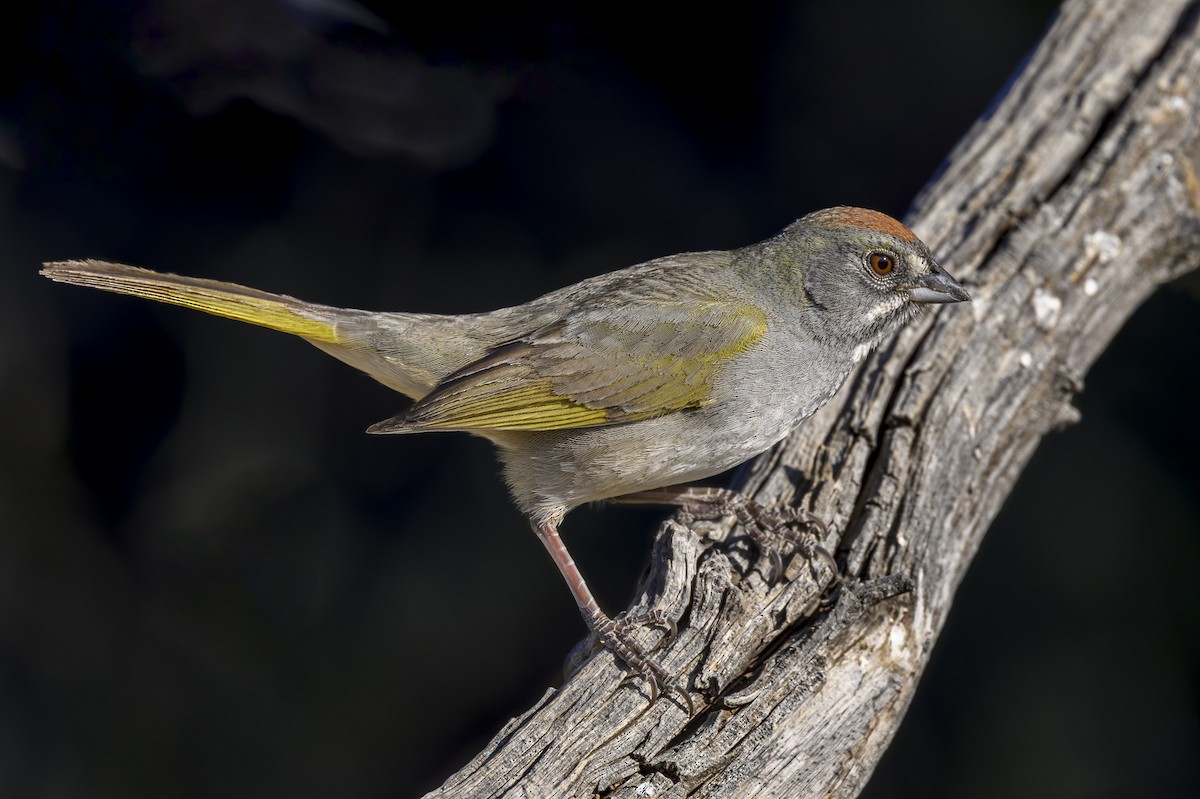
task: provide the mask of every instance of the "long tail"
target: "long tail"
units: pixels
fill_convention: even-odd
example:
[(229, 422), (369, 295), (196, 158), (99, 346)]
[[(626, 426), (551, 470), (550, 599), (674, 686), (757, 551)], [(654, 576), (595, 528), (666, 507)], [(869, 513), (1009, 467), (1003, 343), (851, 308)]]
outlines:
[(168, 274), (120, 264), (95, 260), (75, 260), (45, 263), (40, 273), (55, 281), (136, 296), (199, 310), (212, 314), (300, 336), (315, 342), (341, 344), (332, 318), (338, 309), (306, 303), (288, 296), (274, 294), (226, 282)]
[(302, 337), (320, 349), (414, 400), (426, 395), (446, 375), (483, 356), (502, 333), (489, 337), (476, 333), (472, 325), (462, 323), (462, 317), (414, 313), (378, 313), (312, 303), (227, 282), (169, 274), (95, 259), (44, 263), (41, 274), (57, 282), (80, 285), (186, 307)]
[(168, 274), (126, 265), (90, 260), (62, 260), (42, 265), (42, 274), (55, 281), (104, 290), (182, 306), (276, 330), (331, 344), (341, 343), (331, 319), (322, 319), (324, 306), (314, 306), (282, 294), (272, 294), (236, 284)]

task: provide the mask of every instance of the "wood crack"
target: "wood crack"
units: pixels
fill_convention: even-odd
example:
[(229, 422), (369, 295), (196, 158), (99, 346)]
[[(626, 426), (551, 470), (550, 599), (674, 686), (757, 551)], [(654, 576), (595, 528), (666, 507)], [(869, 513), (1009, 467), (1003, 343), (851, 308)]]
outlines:
[[(959, 277), (969, 276), (976, 301), (966, 315), (942, 313), (911, 328), (861, 366), (842, 393), (763, 460), (739, 472), (738, 480), (765, 503), (795, 496), (832, 525), (829, 539), (850, 576), (890, 573), (877, 581), (844, 585), (821, 607), (821, 587), (801, 579), (780, 588), (751, 573), (735, 581), (736, 564), (754, 564), (748, 556), (665, 525), (647, 586), (661, 580), (661, 602), (682, 603), (680, 634), (653, 652), (662, 662), (689, 665), (698, 682), (713, 674), (723, 691), (691, 721), (670, 702), (651, 705), (619, 689), (622, 674), (610, 658), (592, 658), (519, 729), (506, 731), (460, 777), (432, 795), (458, 799), (507, 795), (516, 780), (566, 796), (592, 796), (576, 763), (616, 763), (634, 741), (639, 760), (673, 779), (671, 798), (762, 796), (761, 773), (786, 786), (789, 796), (853, 797), (864, 783), (906, 708), (963, 573), (988, 526), (1043, 434), (1078, 417), (1071, 404), (1085, 373), (1122, 321), (1155, 285), (1196, 266), (1200, 258), (1200, 183), (1187, 165), (1200, 159), (1200, 102), (1192, 91), (1169, 98), (1168, 91), (1200, 85), (1199, 4), (1185, 0), (1070, 1), (1011, 87), (960, 144), (913, 206), (912, 225)], [(610, 791), (612, 797), (633, 797), (639, 780), (656, 778), (643, 765)], [(573, 732), (594, 728), (604, 746), (588, 753)], [(554, 761), (521, 741), (555, 740)], [(1115, 240), (1084, 272), (1077, 272), (1090, 250)], [(536, 766), (516, 768), (509, 758), (535, 758)]]

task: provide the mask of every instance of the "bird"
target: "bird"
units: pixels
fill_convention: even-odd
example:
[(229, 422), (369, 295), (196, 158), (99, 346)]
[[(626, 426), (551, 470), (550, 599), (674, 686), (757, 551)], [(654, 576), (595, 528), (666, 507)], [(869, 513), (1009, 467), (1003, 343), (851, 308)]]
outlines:
[(559, 569), (590, 631), (631, 670), (647, 679), (652, 702), (664, 686), (682, 695), (691, 714), (692, 699), (629, 634), (630, 627), (647, 619), (611, 618), (601, 609), (558, 533), (566, 513), (581, 505), (603, 500), (737, 507), (742, 517), (748, 504), (731, 489), (691, 488), (688, 484), (723, 472), (771, 448), (833, 397), (859, 362), (929, 305), (970, 301), (969, 293), (941, 267), (926, 245), (903, 223), (879, 211), (841, 205), (809, 213), (763, 241), (732, 250), (692, 252), (667, 256), (592, 277), (514, 307), (460, 315), (369, 311), (331, 307), (221, 281), (176, 275), (100, 260), (45, 262), (40, 273), (52, 280), (174, 304), (298, 336), (413, 401), (402, 413), (366, 428), (375, 435), (464, 430), (494, 443), (510, 493)]

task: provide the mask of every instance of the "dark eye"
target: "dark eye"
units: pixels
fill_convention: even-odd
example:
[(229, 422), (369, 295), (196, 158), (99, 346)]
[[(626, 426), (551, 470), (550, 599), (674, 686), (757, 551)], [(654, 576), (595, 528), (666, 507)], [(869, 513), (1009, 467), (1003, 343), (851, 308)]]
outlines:
[(868, 255), (868, 263), (873, 272), (879, 276), (887, 276), (895, 269), (895, 257), (888, 252), (873, 252)]

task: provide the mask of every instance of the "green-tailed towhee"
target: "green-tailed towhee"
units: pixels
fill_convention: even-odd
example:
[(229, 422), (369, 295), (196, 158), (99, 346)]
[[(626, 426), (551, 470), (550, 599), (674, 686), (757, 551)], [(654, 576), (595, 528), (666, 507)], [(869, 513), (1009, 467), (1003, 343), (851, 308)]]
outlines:
[(881, 212), (839, 206), (809, 214), (767, 240), (740, 249), (672, 255), (588, 279), (518, 306), (464, 316), (367, 312), (319, 305), (222, 282), (184, 277), (93, 260), (47, 263), (42, 273), (51, 279), (172, 303), (294, 334), (417, 401), (405, 413), (368, 428), (376, 434), (458, 429), (486, 437), (497, 446), (511, 492), (563, 574), (590, 629), (626, 663), (649, 679), (653, 693), (670, 679), (597, 604), (559, 536), (558, 527), (567, 511), (586, 502), (628, 496), (684, 502), (688, 494), (653, 491), (717, 474), (771, 447), (833, 396), (854, 367), (873, 348), (908, 322), (923, 304), (968, 301), (968, 293), (938, 265), (925, 245), (905, 226)]

